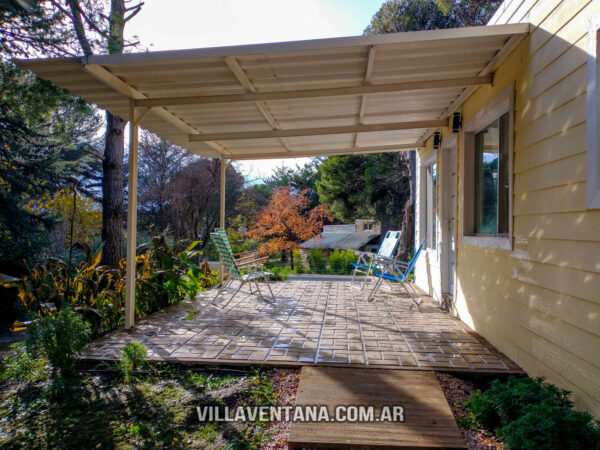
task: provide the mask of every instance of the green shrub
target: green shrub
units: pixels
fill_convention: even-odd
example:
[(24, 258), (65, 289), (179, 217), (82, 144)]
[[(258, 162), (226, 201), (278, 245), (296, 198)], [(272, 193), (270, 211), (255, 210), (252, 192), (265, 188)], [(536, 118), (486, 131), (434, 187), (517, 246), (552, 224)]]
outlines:
[(288, 279), (288, 275), (292, 272), (291, 271), (289, 267), (274, 266), (272, 267), (267, 270), (273, 274), (269, 278), (270, 280), (277, 281), (283, 281)]
[(79, 352), (90, 339), (91, 333), (89, 324), (83, 320), (81, 316), (68, 307), (65, 307), (55, 315), (45, 317), (38, 322), (32, 324), (29, 328), (29, 335), (26, 342), (28, 351), (37, 357), (47, 357), (52, 367), (52, 373), (53, 379), (60, 375), (63, 379), (71, 379), (76, 376), (75, 365)]
[(574, 450), (583, 449), (600, 449), (600, 428), (598, 422), (595, 422), (590, 414), (573, 410), (565, 406), (554, 406), (547, 404), (538, 404), (526, 408), (526, 413), (502, 428), (498, 432), (498, 437), (511, 449), (527, 450), (548, 449)]
[(23, 383), (29, 384), (38, 382), (47, 378), (46, 367), (46, 362), (44, 358), (35, 356), (31, 354), (23, 343), (15, 343), (10, 346), (14, 352), (9, 354), (3, 359), (3, 370), (0, 375), (0, 379), (5, 380), (12, 380)]
[(476, 391), (466, 403), (476, 421), (488, 429), (493, 430), (506, 425), (524, 415), (526, 408), (532, 405), (545, 405), (570, 408), (574, 405), (570, 399), (570, 392), (559, 388), (551, 384), (545, 383), (543, 378), (516, 377), (512, 376), (505, 383), (495, 379), (490, 389), (484, 392)]
[(310, 268), (310, 272), (313, 273), (322, 274), (326, 273), (326, 261), (321, 251), (317, 249), (314, 249), (309, 252), (308, 259), (308, 263)]
[(353, 272), (353, 268), (352, 263), (355, 263), (357, 260), (357, 256), (353, 251), (349, 250), (342, 250), (336, 249), (329, 257), (328, 261), (329, 265), (329, 272), (333, 274), (344, 275), (348, 275)]
[(119, 367), (126, 382), (129, 383), (135, 379), (135, 373), (147, 364), (147, 350), (145, 346), (138, 342), (132, 342), (123, 348), (120, 355), (120, 360)]
[(304, 267), (304, 263), (301, 256), (300, 249), (297, 248), (293, 250), (294, 266), (294, 273), (297, 274), (301, 274), (306, 273), (306, 268)]
[(573, 403), (570, 398), (571, 393), (545, 382), (543, 378), (511, 377), (506, 382), (494, 381), (490, 389), (484, 392), (476, 391), (466, 403), (474, 420), (489, 429), (496, 431), (497, 436), (511, 449), (600, 449), (600, 425), (587, 413), (577, 412), (572, 409)]

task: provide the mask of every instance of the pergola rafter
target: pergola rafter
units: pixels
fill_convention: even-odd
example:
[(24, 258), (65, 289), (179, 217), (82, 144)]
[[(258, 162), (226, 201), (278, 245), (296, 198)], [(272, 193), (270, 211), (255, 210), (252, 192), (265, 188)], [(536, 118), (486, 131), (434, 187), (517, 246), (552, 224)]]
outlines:
[(314, 89), (267, 92), (255, 92), (240, 94), (218, 95), (184, 96), (139, 99), (135, 101), (136, 106), (142, 106), (146, 107), (153, 106), (196, 105), (235, 103), (247, 103), (282, 100), (305, 99), (354, 95), (361, 95), (426, 90), (443, 88), (492, 85), (493, 79), (492, 74), (483, 76), (450, 78), (386, 84), (367, 84), (359, 86), (353, 86), (336, 88)]
[(432, 120), (370, 124), (362, 124), (345, 126), (308, 128), (264, 131), (240, 132), (205, 134), (195, 134), (189, 136), (190, 141), (227, 141), (236, 140), (259, 139), (294, 137), (316, 136), (355, 133), (374, 132), (404, 130), (416, 130), (420, 129), (445, 127), (449, 124), (447, 119), (436, 119)]

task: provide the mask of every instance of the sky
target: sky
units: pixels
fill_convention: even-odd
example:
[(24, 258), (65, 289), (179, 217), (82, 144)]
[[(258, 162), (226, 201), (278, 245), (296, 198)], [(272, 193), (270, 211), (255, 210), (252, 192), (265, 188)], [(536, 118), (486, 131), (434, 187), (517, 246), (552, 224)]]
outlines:
[[(384, 0), (147, 0), (139, 14), (129, 22), (126, 28), (126, 34), (131, 40), (136, 35), (142, 47), (152, 51), (264, 43), (361, 35)], [(296, 163), (302, 164), (309, 159), (299, 159), (250, 161), (237, 163), (240, 170), (250, 180), (269, 176), (274, 168), (283, 164), (294, 167)]]

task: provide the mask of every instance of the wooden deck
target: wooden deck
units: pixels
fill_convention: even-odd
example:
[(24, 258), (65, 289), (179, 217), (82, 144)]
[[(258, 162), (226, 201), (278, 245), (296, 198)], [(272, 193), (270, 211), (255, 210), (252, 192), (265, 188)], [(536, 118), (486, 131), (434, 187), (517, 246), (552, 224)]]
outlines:
[(415, 301), (395, 285), (393, 290), (380, 289), (373, 303), (366, 300), (368, 289), (363, 292), (351, 288), (348, 281), (289, 281), (273, 283), (276, 304), (266, 303), (247, 291), (242, 291), (224, 307), (233, 291), (225, 292), (216, 304), (211, 303), (216, 290), (205, 291), (196, 298), (165, 309), (138, 322), (132, 330), (116, 330), (91, 343), (84, 351), (82, 357), (89, 360), (116, 360), (124, 346), (134, 340), (146, 345), (150, 360), (195, 364), (300, 366), (315, 365), (386, 368), (412, 370), (433, 370), (513, 373), (521, 371), (518, 367), (460, 321), (443, 312), (432, 298), (423, 295)]
[(415, 371), (321, 367), (303, 367), (297, 397), (296, 405), (327, 405), (331, 418), (337, 405), (374, 405), (377, 418), (383, 405), (401, 405), (404, 409), (404, 422), (301, 422), (292, 422), (288, 441), (289, 449), (311, 448), (465, 448), (465, 443), (434, 373), (421, 371)]

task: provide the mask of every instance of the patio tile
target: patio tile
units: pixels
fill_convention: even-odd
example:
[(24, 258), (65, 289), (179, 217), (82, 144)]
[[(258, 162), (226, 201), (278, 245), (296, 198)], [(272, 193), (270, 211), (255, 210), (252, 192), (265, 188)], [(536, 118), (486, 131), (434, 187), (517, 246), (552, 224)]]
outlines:
[[(241, 292), (225, 307), (211, 304), (215, 290), (202, 292), (196, 299), (172, 306), (138, 322), (132, 331), (117, 330), (88, 345), (83, 352), (83, 358), (118, 359), (122, 347), (135, 339), (145, 344), (152, 359), (183, 359), (200, 363), (205, 360), (253, 364), (259, 362), (274, 364), (296, 363), (309, 364), (345, 364), (406, 368), (417, 367), (426, 370), (519, 371), (518, 367), (470, 330), (466, 325), (442, 311), (431, 298), (422, 295), (420, 305), (415, 304), (398, 286), (391, 290), (381, 290), (374, 302), (366, 302), (367, 289), (363, 292), (350, 288), (349, 282), (287, 281), (272, 284), (278, 303), (267, 304), (247, 292)], [(221, 304), (226, 303), (227, 291)]]

